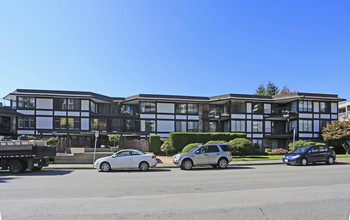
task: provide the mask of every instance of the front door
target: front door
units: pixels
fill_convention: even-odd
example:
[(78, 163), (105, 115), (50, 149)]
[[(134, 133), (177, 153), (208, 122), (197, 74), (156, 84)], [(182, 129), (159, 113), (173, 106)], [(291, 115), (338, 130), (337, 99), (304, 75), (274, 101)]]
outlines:
[(215, 145), (210, 145), (212, 146), (208, 146), (208, 159), (210, 164), (217, 164), (220, 157), (220, 152), (217, 146)]
[(328, 148), (325, 146), (319, 146), (319, 161), (323, 162), (327, 161), (328, 157)]
[(132, 158), (131, 153), (130, 151), (121, 151), (123, 152), (118, 152), (116, 155), (116, 157), (112, 158), (112, 168), (127, 168), (131, 166), (131, 162)]
[(194, 160), (194, 165), (207, 164), (208, 164), (208, 146), (204, 146), (202, 147), (196, 151), (195, 155), (193, 156)]

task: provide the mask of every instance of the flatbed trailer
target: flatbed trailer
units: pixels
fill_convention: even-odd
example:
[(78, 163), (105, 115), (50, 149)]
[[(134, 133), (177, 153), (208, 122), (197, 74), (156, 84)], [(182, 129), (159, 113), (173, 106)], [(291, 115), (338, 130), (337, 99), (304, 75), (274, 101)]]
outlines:
[(8, 141), (6, 142), (0, 141), (0, 165), (2, 170), (9, 170), (13, 173), (20, 173), (26, 171), (27, 169), (34, 170), (40, 170), (43, 166), (48, 166), (50, 161), (54, 161), (56, 154), (56, 148), (54, 147), (46, 146), (46, 142), (27, 141), (15, 142)]

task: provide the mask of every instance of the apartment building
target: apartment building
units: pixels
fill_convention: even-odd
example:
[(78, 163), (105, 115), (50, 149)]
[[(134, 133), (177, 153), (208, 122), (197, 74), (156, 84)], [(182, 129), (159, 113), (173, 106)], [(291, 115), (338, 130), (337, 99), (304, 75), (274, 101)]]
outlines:
[(209, 97), (141, 94), (128, 97), (110, 97), (91, 92), (18, 89), (4, 97), (17, 112), (15, 130), (17, 135), (25, 134), (46, 136), (55, 135), (65, 135), (69, 134), (78, 137), (81, 142), (91, 143), (93, 132), (97, 130), (106, 135), (115, 133), (122, 134), (134, 134), (142, 137), (149, 134), (158, 134), (162, 137), (168, 137), (170, 132), (239, 132), (246, 133), (248, 138), (262, 146), (282, 147), (292, 140), (294, 129), (297, 139), (316, 140), (321, 139), (320, 132), (324, 126), (334, 120), (338, 120), (338, 103), (345, 100), (336, 95), (328, 94), (296, 93), (285, 95), (268, 96), (231, 94)]
[(339, 120), (349, 120), (350, 118), (350, 101), (347, 101), (349, 102), (340, 103), (338, 109), (339, 109), (338, 112), (339, 113), (338, 116)]

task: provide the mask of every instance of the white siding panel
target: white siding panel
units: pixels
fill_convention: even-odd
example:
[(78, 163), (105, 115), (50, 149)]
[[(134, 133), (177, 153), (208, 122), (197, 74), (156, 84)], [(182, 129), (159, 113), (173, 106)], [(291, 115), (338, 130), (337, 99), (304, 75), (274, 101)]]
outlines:
[(314, 138), (318, 138), (319, 136), (319, 134), (315, 133), (314, 136)]
[(331, 103), (331, 113), (337, 113), (338, 111), (338, 104), (336, 103)]
[(81, 121), (81, 130), (89, 130), (89, 118), (82, 118)]
[(245, 114), (231, 114), (231, 118), (234, 119), (245, 119), (246, 118)]
[(250, 114), (248, 114), (247, 117), (247, 119), (252, 119), (252, 115)]
[(253, 115), (253, 119), (263, 119), (263, 115)]
[(160, 113), (174, 113), (175, 111), (175, 104), (173, 103), (157, 103), (157, 112)]
[(253, 138), (263, 138), (263, 134), (253, 134)]
[(84, 110), (88, 111), (89, 109), (89, 100), (82, 100), (81, 103), (81, 110)]
[(188, 118), (188, 120), (199, 120), (199, 116), (195, 116), (189, 115)]
[(54, 114), (56, 116), (66, 116), (66, 112), (64, 111), (55, 111)]
[(251, 138), (251, 134), (247, 134), (247, 138)]
[(53, 109), (53, 99), (49, 99), (37, 98), (36, 101), (36, 108), (39, 109)]
[(321, 117), (323, 119), (330, 119), (331, 118), (329, 114), (321, 114), (320, 118)]
[(271, 104), (264, 104), (264, 113), (267, 114), (271, 114)]
[(53, 117), (36, 117), (36, 128), (39, 129), (53, 129)]
[(252, 124), (250, 120), (248, 120), (247, 123), (247, 132), (251, 132), (252, 128)]
[(34, 130), (19, 130), (18, 129), (17, 134), (25, 134), (34, 135)]
[(80, 112), (68, 112), (68, 116), (74, 116), (79, 117), (80, 116)]
[(174, 121), (162, 121), (158, 120), (157, 123), (157, 131), (160, 132), (174, 132)]
[(311, 133), (301, 133), (300, 132), (299, 137), (304, 137), (305, 138), (309, 137), (312, 138), (313, 136), (313, 134)]
[(18, 110), (16, 111), (25, 115), (34, 115), (35, 113), (35, 111), (33, 110)]
[(252, 111), (252, 103), (246, 103), (246, 111), (247, 113), (251, 113)]
[(314, 132), (319, 132), (319, 120), (314, 120)]
[(314, 107), (314, 112), (319, 112), (319, 102), (315, 102), (313, 103)]
[(89, 117), (89, 112), (81, 112), (81, 116), (84, 117)]
[(158, 135), (162, 138), (168, 138), (169, 136), (169, 134), (159, 134), (158, 132)]
[(43, 115), (52, 116), (53, 115), (53, 111), (41, 111), (37, 110), (36, 113), (36, 115)]
[(314, 118), (318, 119), (319, 118), (319, 114), (314, 114)]
[(174, 115), (159, 115), (158, 113), (157, 118), (160, 119), (174, 119)]
[(334, 119), (338, 119), (338, 115), (334, 114), (332, 114), (331, 118)]
[(187, 116), (185, 115), (176, 115), (176, 119), (180, 119), (185, 120), (187, 119)]
[(143, 119), (155, 119), (155, 114), (140, 114), (140, 118)]
[(312, 118), (312, 114), (302, 113), (300, 113), (299, 116), (299, 118)]

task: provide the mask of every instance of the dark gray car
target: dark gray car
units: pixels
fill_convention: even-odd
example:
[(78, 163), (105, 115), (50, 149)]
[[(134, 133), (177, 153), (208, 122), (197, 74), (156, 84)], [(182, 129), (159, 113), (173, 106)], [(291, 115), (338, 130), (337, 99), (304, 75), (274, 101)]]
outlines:
[(177, 154), (173, 157), (173, 163), (185, 170), (190, 170), (193, 166), (202, 165), (210, 165), (214, 167), (218, 167), (223, 169), (227, 167), (228, 163), (232, 161), (232, 155), (227, 145), (225, 144), (211, 144), (209, 145), (200, 145), (191, 150), (190, 152)]

